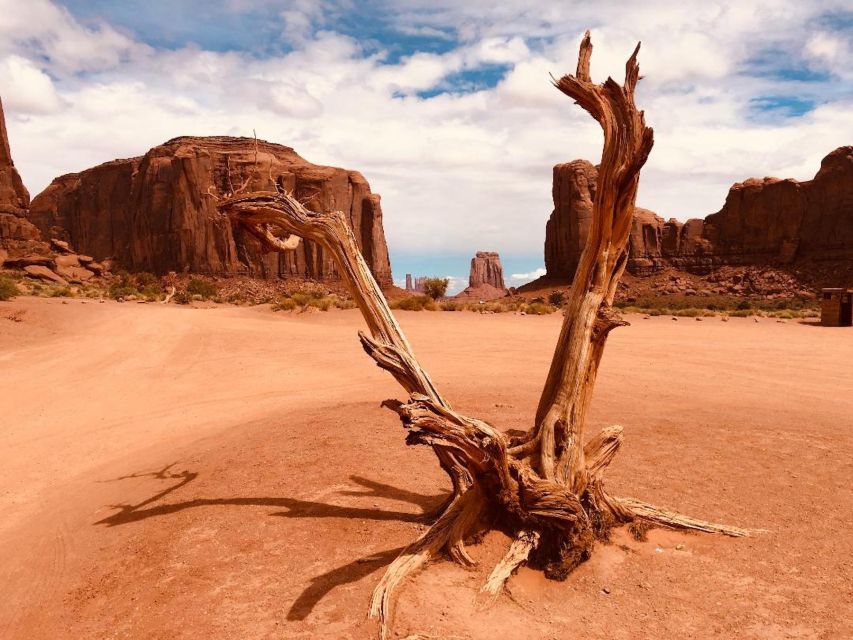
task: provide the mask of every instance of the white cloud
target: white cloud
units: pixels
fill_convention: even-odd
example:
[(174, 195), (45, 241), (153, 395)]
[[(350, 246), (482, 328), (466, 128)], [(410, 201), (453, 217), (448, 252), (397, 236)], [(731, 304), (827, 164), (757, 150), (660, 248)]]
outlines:
[(0, 85), (3, 89), (6, 105), (10, 110), (33, 114), (48, 114), (58, 110), (61, 103), (54, 86), (52, 79), (29, 60), (16, 55), (9, 55), (0, 61)]
[(520, 286), (545, 275), (547, 270), (543, 267), (542, 267), (526, 273), (514, 273), (509, 276), (509, 280), (510, 286)]
[[(548, 72), (558, 75), (574, 69), (579, 39), (585, 27), (594, 26), (593, 74), (601, 80), (609, 72), (619, 79), (636, 40), (643, 39), (640, 61), (645, 77), (637, 97), (655, 131), (656, 144), (642, 178), (639, 203), (665, 216), (683, 218), (711, 213), (721, 207), (729, 184), (756, 174), (811, 178), (826, 152), (853, 141), (851, 85), (850, 45), (828, 29), (812, 29), (814, 16), (842, 5), (837, 2), (718, 3), (695, 0), (663, 1), (649, 9), (638, 3), (542, 3), (532, 8), (520, 0), (455, 3), (418, 0), (393, 7), (396, 25), (411, 34), (454, 34), (461, 42), (445, 53), (417, 52), (389, 65), (387, 51), (364, 54), (364, 43), (338, 33), (313, 2), (290, 6), (280, 28), (295, 50), (267, 57), (186, 47), (175, 50), (154, 49), (107, 24), (82, 25), (61, 8), (44, 0), (0, 0), (0, 81), (16, 163), (34, 194), (56, 176), (118, 157), (138, 155), (176, 135), (252, 134), (291, 146), (310, 161), (359, 169), (383, 197), (386, 231), (393, 251), (410, 253), (453, 252), (467, 254), (486, 247), (506, 254), (541, 255), (545, 222), (551, 210), (551, 166), (580, 157), (598, 161), (602, 134), (591, 119), (549, 84)], [(749, 61), (780, 42), (805, 63), (837, 75), (843, 80), (798, 86), (801, 94), (814, 99), (818, 107), (804, 117), (755, 120), (752, 98), (791, 93), (791, 86), (776, 78), (743, 74)], [(442, 84), (452, 74), (494, 64), (510, 65), (506, 77), (493, 89), (421, 99), (417, 93)], [(537, 276), (539, 271), (509, 276), (512, 283)], [(231, 0), (236, 11), (244, 0)]]

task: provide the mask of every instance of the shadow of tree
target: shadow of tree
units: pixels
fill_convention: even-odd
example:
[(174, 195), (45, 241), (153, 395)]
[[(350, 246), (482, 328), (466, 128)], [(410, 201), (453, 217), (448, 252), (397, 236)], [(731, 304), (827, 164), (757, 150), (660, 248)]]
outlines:
[(356, 582), (385, 566), (391, 563), (405, 547), (398, 547), (366, 556), (331, 570), (311, 579), (311, 583), (299, 596), (294, 602), (287, 614), (287, 620), (304, 620), (314, 608), (329, 592), (342, 585)]
[(161, 469), (153, 472), (137, 473), (116, 478), (112, 481), (133, 478), (150, 477), (163, 480), (178, 480), (173, 485), (136, 504), (109, 505), (118, 512), (94, 523), (110, 526), (115, 526), (143, 520), (148, 518), (169, 515), (189, 509), (206, 506), (255, 506), (284, 507), (288, 511), (277, 511), (269, 515), (288, 518), (308, 517), (319, 518), (347, 518), (387, 521), (420, 522), (425, 513), (446, 499), (446, 494), (426, 495), (417, 493), (357, 476), (350, 476), (351, 481), (364, 487), (367, 491), (340, 491), (340, 495), (360, 497), (381, 497), (411, 503), (421, 508), (421, 514), (337, 505), (283, 497), (255, 497), (199, 498), (148, 507), (187, 485), (198, 477), (199, 473), (187, 471), (173, 473), (168, 471), (178, 463), (172, 463)]
[[(349, 479), (363, 489), (340, 491), (338, 495), (369, 498), (381, 498), (410, 503), (420, 508), (421, 514), (331, 504), (285, 497), (250, 497), (196, 498), (184, 501), (155, 504), (194, 481), (200, 474), (186, 470), (177, 472), (171, 470), (179, 463), (174, 462), (154, 471), (134, 473), (102, 482), (108, 482), (147, 477), (158, 480), (175, 481), (170, 486), (135, 504), (110, 505), (117, 512), (93, 524), (111, 527), (142, 521), (149, 518), (169, 515), (197, 507), (214, 506), (248, 506), (283, 507), (287, 511), (276, 511), (268, 515), (287, 518), (345, 518), (387, 521), (420, 522), (428, 514), (446, 502), (449, 493), (422, 494), (354, 475)], [(324, 597), (338, 586), (358, 581), (393, 561), (404, 547), (400, 547), (371, 554), (330, 570), (311, 579), (310, 585), (299, 595), (287, 613), (287, 620), (304, 620)]]

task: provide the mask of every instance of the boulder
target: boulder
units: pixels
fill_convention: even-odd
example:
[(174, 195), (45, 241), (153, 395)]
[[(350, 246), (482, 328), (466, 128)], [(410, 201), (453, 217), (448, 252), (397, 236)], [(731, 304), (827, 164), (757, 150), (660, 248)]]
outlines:
[(236, 230), (216, 210), (216, 198), (240, 190), (287, 190), (313, 211), (340, 210), (346, 213), (362, 253), (380, 285), (392, 285), (390, 262), (384, 233), (380, 197), (372, 192), (361, 173), (338, 168), (313, 165), (288, 147), (247, 138), (219, 137), (180, 137), (150, 150), (145, 156), (109, 162), (87, 170), (55, 179), (31, 204), (28, 218), (47, 236), (62, 239), (100, 263), (110, 256), (125, 269), (163, 274), (171, 271), (227, 275), (247, 275), (265, 278), (295, 277), (319, 280), (339, 279), (331, 259), (319, 245), (309, 241), (300, 243), (294, 251), (265, 253), (255, 238)]
[(64, 278), (58, 275), (45, 266), (39, 265), (29, 265), (22, 268), (30, 276), (40, 279), (57, 283), (65, 286), (69, 284)]

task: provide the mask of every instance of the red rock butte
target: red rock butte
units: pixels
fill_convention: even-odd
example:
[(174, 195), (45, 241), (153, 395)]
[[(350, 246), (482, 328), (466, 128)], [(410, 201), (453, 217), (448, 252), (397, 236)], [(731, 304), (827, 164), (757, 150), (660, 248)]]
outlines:
[(339, 279), (331, 260), (319, 245), (302, 241), (296, 250), (285, 253), (264, 253), (255, 239), (236, 230), (216, 210), (216, 197), (240, 190), (286, 190), (312, 210), (342, 210), (347, 214), (364, 257), (381, 286), (393, 284), (379, 195), (371, 192), (368, 182), (357, 171), (314, 165), (297, 154), (292, 148), (249, 138), (221, 137), (179, 137), (150, 150), (144, 156), (111, 161), (84, 171), (58, 177), (32, 201), (28, 216), (46, 237), (61, 238), (98, 260), (110, 257), (127, 270), (161, 273), (182, 271), (215, 275), (246, 275), (263, 278), (296, 277), (325, 281)]
[[(666, 220), (655, 213), (638, 207), (635, 212), (629, 245), (628, 271), (636, 275), (646, 275), (672, 266), (695, 274), (705, 274), (718, 267), (729, 265), (787, 265), (804, 259), (849, 261), (853, 256), (853, 146), (844, 146), (825, 156), (814, 179), (802, 182), (779, 178), (750, 179), (732, 186), (721, 210), (702, 219), (692, 219), (682, 223), (674, 219)], [(584, 159), (554, 166), (552, 191), (554, 208), (546, 227), (545, 254), (546, 274), (542, 282), (568, 282), (573, 276), (588, 235), (597, 178), (597, 168)]]
[(507, 293), (503, 276), (503, 269), (498, 252), (479, 251), (472, 257), (469, 278), (469, 286), (455, 297), (459, 299), (485, 301), (504, 297)]

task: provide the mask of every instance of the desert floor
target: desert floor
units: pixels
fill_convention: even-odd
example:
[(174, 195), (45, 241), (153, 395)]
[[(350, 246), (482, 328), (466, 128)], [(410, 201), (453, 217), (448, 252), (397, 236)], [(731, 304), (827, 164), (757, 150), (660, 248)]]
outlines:
[[(46, 638), (373, 638), (377, 627), (365, 618), (369, 595), (384, 566), (424, 528), (422, 513), (440, 504), (449, 487), (429, 449), (406, 447), (397, 416), (378, 407), (382, 399), (401, 396), (401, 390), (362, 353), (354, 332), (363, 325), (356, 311), (307, 314), (272, 313), (267, 307), (191, 309), (182, 307), (19, 298), (0, 308), (0, 639)], [(393, 624), (395, 638), (417, 633), (440, 638), (853, 638), (853, 489), (853, 331), (792, 322), (634, 318), (630, 327), (614, 330), (605, 354), (587, 433), (613, 423), (625, 425), (626, 442), (608, 476), (616, 495), (630, 495), (709, 519), (769, 530), (748, 540), (653, 531), (646, 543), (634, 542), (622, 531), (562, 584), (523, 568), (492, 607), (474, 596), (508, 541), (496, 532), (469, 549), (481, 565), (469, 571), (440, 560), (401, 588)], [(421, 362), (457, 409), (505, 428), (528, 427), (545, 376), (561, 318), (463, 313), (399, 313)]]

